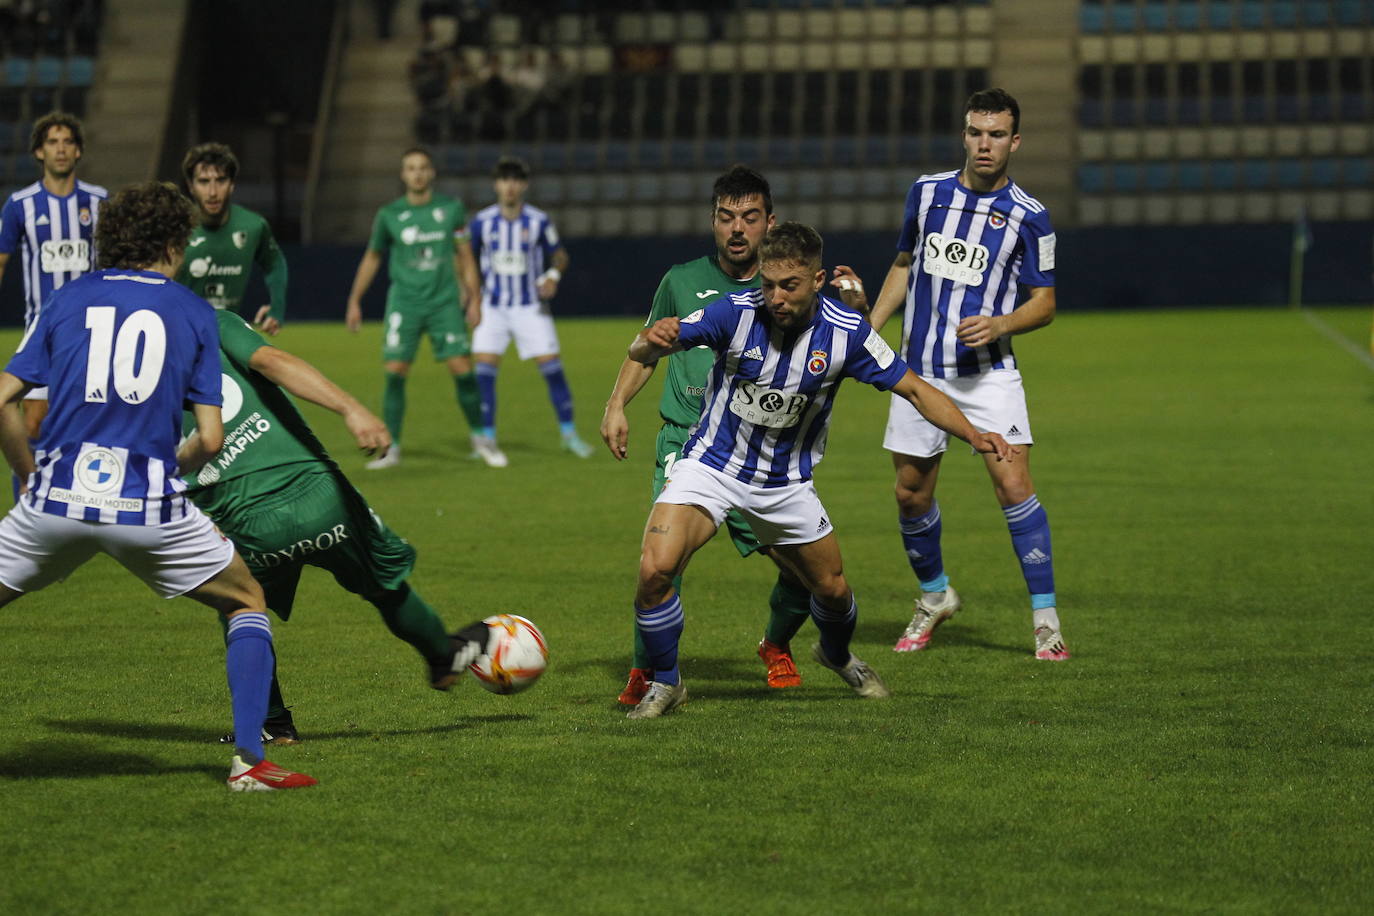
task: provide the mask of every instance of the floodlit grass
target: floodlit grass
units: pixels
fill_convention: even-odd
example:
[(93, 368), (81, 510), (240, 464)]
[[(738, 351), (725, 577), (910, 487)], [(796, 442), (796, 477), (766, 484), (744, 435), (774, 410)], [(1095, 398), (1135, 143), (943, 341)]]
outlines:
[[(306, 742), (271, 755), (322, 780), (317, 790), (236, 796), (222, 786), (229, 754), (213, 741), (230, 723), (219, 630), (210, 613), (187, 601), (162, 602), (106, 559), (0, 613), (0, 857), (0, 912), (674, 913), (1116, 911), (1363, 911), (1374, 897), (1374, 804), (1371, 787), (1374, 554), (1370, 541), (1374, 373), (1289, 311), (1224, 310), (1062, 315), (1053, 327), (1018, 341), (1037, 439), (1034, 476), (1053, 525), (1061, 615), (1074, 660), (1059, 665), (1033, 661), (1028, 606), (1002, 518), (978, 462), (956, 447), (941, 474), (947, 567), (966, 604), (923, 654), (895, 656), (889, 648), (908, 618), (913, 584), (896, 531), (889, 460), (879, 446), (887, 398), (852, 382), (841, 396), (818, 489), (834, 519), (861, 610), (855, 646), (895, 690), (891, 702), (861, 702), (809, 657), (810, 624), (795, 643), (804, 686), (770, 693), (755, 655), (773, 575), (765, 560), (740, 561), (724, 541), (704, 548), (687, 574), (683, 670), (692, 702), (662, 721), (628, 722), (613, 701), (628, 666), (634, 569), (649, 492), (658, 378), (633, 407), (630, 461), (562, 455), (539, 373), (509, 358), (500, 377), (501, 437), (512, 467), (494, 472), (471, 460), (449, 380), (436, 365), (416, 365), (401, 469), (366, 473), (336, 419), (310, 408), (311, 421), (382, 516), (421, 551), (414, 584), (455, 626), (502, 609), (530, 615), (551, 641), (551, 669), (529, 693), (498, 698), (465, 681), (449, 695), (428, 690), (413, 650), (389, 636), (373, 611), (317, 571), (306, 574), (292, 622), (276, 626), (282, 681)], [(583, 434), (594, 440), (602, 401), (637, 322), (583, 319), (559, 325)], [(380, 399), (379, 327), (352, 338), (338, 326), (292, 325), (279, 340), (376, 405)], [(1368, 342), (1368, 309), (1318, 312), (1359, 345)]]

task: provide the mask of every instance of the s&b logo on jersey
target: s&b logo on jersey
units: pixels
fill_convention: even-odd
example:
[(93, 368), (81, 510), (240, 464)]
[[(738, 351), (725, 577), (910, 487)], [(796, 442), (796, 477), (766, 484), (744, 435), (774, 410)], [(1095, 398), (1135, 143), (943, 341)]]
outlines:
[(491, 253), (491, 266), (495, 273), (504, 276), (520, 276), (526, 274), (528, 269), (526, 257), (524, 251), (495, 251)]
[(43, 242), (40, 247), (40, 262), (41, 270), (47, 273), (70, 272), (84, 272), (90, 268), (90, 251), (89, 242), (84, 239), (55, 239)]
[(761, 387), (749, 382), (742, 382), (733, 392), (729, 407), (731, 412), (754, 425), (772, 428), (787, 428), (798, 424), (808, 399), (805, 395)]
[(989, 250), (984, 246), (955, 237), (947, 237), (937, 233), (929, 233), (923, 241), (923, 267), (928, 274), (973, 287), (982, 285), (984, 273), (989, 263)]

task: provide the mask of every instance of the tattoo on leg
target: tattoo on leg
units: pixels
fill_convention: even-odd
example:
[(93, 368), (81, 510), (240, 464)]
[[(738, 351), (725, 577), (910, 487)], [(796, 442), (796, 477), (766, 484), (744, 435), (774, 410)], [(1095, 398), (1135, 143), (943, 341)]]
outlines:
[(665, 526), (655, 525), (649, 528), (649, 533), (654, 534), (666, 534), (670, 531), (670, 526)]

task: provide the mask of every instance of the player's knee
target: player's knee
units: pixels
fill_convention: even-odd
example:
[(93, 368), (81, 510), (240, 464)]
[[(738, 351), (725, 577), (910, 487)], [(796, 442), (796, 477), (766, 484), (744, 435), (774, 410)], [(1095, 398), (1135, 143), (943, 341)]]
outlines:
[(934, 502), (934, 494), (923, 488), (919, 489), (913, 488), (907, 485), (899, 478), (894, 487), (894, 494), (902, 515), (907, 518), (913, 518), (921, 516), (929, 512)]
[(847, 608), (851, 599), (851, 592), (845, 576), (839, 571), (833, 571), (815, 577), (811, 590), (816, 599), (824, 606), (838, 610)]
[(672, 588), (673, 579), (677, 574), (677, 563), (652, 551), (644, 551), (641, 555), (637, 593), (641, 606), (651, 606), (662, 602)]

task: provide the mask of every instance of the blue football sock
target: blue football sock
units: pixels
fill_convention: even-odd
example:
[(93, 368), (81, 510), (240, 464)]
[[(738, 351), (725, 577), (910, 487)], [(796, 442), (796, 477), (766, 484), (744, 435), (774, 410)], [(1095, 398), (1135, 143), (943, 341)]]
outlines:
[(483, 434), (494, 438), (494, 433), (496, 410), (496, 383), (499, 367), (485, 362), (478, 362), (475, 371), (480, 398), (481, 421), (483, 428)]
[(933, 502), (930, 510), (918, 518), (898, 518), (904, 547), (910, 564), (922, 586), (922, 590), (928, 592), (944, 591), (948, 585), (948, 577), (944, 574), (941, 546), (942, 523), (938, 502)]
[(1034, 494), (1033, 495), (1018, 505), (1003, 507), (1015, 552), (1021, 565), (1034, 608), (1053, 606), (1055, 601), (1050, 529), (1047, 515)]
[(560, 424), (571, 424), (573, 417), (573, 401), (560, 358), (556, 358), (540, 364), (539, 369), (547, 384), (549, 396)]
[(229, 619), (226, 640), (226, 668), (231, 695), (236, 747), (245, 761), (255, 765), (264, 755), (261, 731), (267, 712), (269, 689), (275, 667), (271, 627), (267, 615), (261, 612), (239, 613)]
[(678, 666), (678, 643), (684, 628), (684, 617), (680, 596), (674, 592), (669, 598), (660, 604), (647, 609), (635, 608), (636, 625), (648, 653), (656, 682), (675, 685), (680, 681)]
[(857, 607), (855, 597), (851, 594), (848, 611), (833, 611), (821, 605), (813, 594), (810, 601), (810, 614), (820, 633), (820, 645), (827, 659), (834, 665), (842, 666), (848, 663), (850, 656), (849, 646), (855, 627), (857, 616)]

